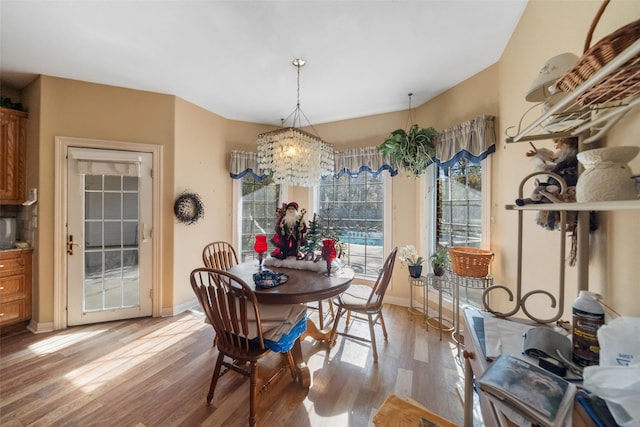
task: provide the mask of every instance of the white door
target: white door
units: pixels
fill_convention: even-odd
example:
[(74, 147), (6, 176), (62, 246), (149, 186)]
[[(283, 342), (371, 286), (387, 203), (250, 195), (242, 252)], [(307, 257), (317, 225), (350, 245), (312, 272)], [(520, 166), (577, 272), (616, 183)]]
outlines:
[(152, 243), (152, 180), (151, 171), (153, 158), (151, 153), (69, 147), (67, 154), (68, 167), (67, 186), (68, 195), (67, 242), (67, 325), (75, 325), (146, 316), (152, 315)]

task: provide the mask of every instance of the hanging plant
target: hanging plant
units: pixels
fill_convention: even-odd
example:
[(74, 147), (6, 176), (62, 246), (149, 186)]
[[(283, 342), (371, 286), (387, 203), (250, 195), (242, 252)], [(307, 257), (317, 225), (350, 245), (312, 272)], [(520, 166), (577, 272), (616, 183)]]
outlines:
[[(434, 162), (435, 154), (435, 145), (433, 138), (439, 134), (433, 127), (421, 128), (416, 124), (412, 124), (407, 132), (403, 129), (398, 129), (392, 132), (389, 137), (378, 148), (382, 154), (392, 160), (396, 161), (397, 165), (417, 177), (426, 171), (428, 166)], [(409, 93), (409, 119), (408, 123), (412, 123), (411, 104), (411, 98), (413, 94)]]
[(384, 155), (396, 160), (397, 164), (416, 176), (418, 176), (425, 172), (429, 164), (434, 163), (435, 151), (435, 145), (433, 138), (439, 134), (433, 127), (421, 128), (416, 124), (412, 124), (408, 132), (403, 129), (398, 129), (392, 132), (389, 138), (382, 143), (378, 148)]

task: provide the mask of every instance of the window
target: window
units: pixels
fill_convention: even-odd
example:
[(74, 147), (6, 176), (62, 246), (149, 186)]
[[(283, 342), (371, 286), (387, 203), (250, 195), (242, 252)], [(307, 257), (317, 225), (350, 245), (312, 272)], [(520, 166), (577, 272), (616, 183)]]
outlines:
[[(272, 179), (269, 177), (261, 181), (256, 180), (251, 174), (247, 174), (241, 179), (236, 181), (241, 188), (241, 197), (239, 202), (240, 210), (240, 241), (237, 247), (240, 262), (252, 259), (256, 257), (253, 247), (256, 234), (266, 234), (268, 242), (271, 237), (276, 219), (276, 211), (280, 198), (280, 186), (273, 183)], [(269, 252), (273, 249), (273, 245), (269, 242), (270, 247)]]
[(353, 267), (356, 272), (356, 277), (368, 280), (376, 280), (380, 269), (384, 262), (385, 222), (385, 193), (391, 193), (387, 188), (389, 179), (382, 174), (361, 173), (355, 178), (345, 174), (338, 178), (330, 177), (323, 179), (321, 184), (318, 188), (318, 220), (321, 227), (327, 227), (338, 236), (341, 242), (346, 243), (344, 252), (341, 259), (346, 263)]
[(475, 163), (465, 158), (460, 158), (453, 166), (446, 168), (438, 168), (436, 199), (436, 207), (435, 240), (436, 246), (460, 246), (481, 248), (482, 244), (482, 213), (483, 209), (482, 200), (482, 166), (480, 162)]
[[(434, 174), (436, 192), (428, 199), (432, 202), (433, 221), (431, 225), (433, 231), (430, 235), (430, 242), (433, 248), (440, 246), (450, 247), (455, 246), (481, 248), (486, 247), (489, 234), (489, 204), (488, 183), (490, 160), (486, 159), (477, 162), (466, 158), (460, 158), (447, 168), (437, 167)], [(460, 304), (481, 308), (481, 298), (483, 287), (487, 283), (464, 279), (459, 283), (460, 297)], [(453, 287), (450, 293), (444, 293), (444, 299), (453, 301)]]

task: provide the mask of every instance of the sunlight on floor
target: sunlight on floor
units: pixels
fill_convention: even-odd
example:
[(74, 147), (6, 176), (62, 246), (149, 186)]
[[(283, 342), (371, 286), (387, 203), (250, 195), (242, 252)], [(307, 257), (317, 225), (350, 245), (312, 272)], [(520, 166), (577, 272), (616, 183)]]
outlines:
[(63, 335), (59, 335), (45, 339), (29, 346), (28, 349), (36, 355), (44, 355), (56, 352), (68, 347), (79, 343), (84, 340), (91, 338), (108, 331), (108, 329), (99, 329), (101, 330), (78, 332), (73, 332)]
[(188, 317), (158, 330), (152, 330), (148, 335), (139, 338), (120, 348), (107, 354), (68, 373), (64, 377), (71, 381), (74, 385), (89, 393), (110, 381), (115, 379), (149, 359), (155, 357), (165, 350), (184, 340), (198, 328), (206, 327), (201, 319)]
[[(452, 358), (456, 361), (457, 376), (458, 380), (456, 385), (462, 405), (464, 405), (464, 360), (462, 357), (462, 348), (460, 351), (460, 355), (458, 355), (458, 349), (456, 344), (452, 342), (451, 349)], [(481, 411), (478, 394), (474, 391), (473, 396), (473, 423), (474, 427), (484, 427), (484, 424)]]

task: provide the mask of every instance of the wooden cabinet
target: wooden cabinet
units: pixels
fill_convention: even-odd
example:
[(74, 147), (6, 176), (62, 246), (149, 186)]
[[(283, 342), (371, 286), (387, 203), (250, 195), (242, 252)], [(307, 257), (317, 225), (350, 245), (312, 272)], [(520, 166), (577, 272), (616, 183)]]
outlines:
[(8, 251), (0, 251), (0, 327), (3, 327), (31, 319), (32, 305), (32, 250), (10, 250)]
[(0, 132), (0, 204), (11, 204), (15, 205), (20, 204), (25, 201), (26, 193), (26, 127), (27, 113), (15, 110), (0, 108), (0, 117), (1, 121)]

